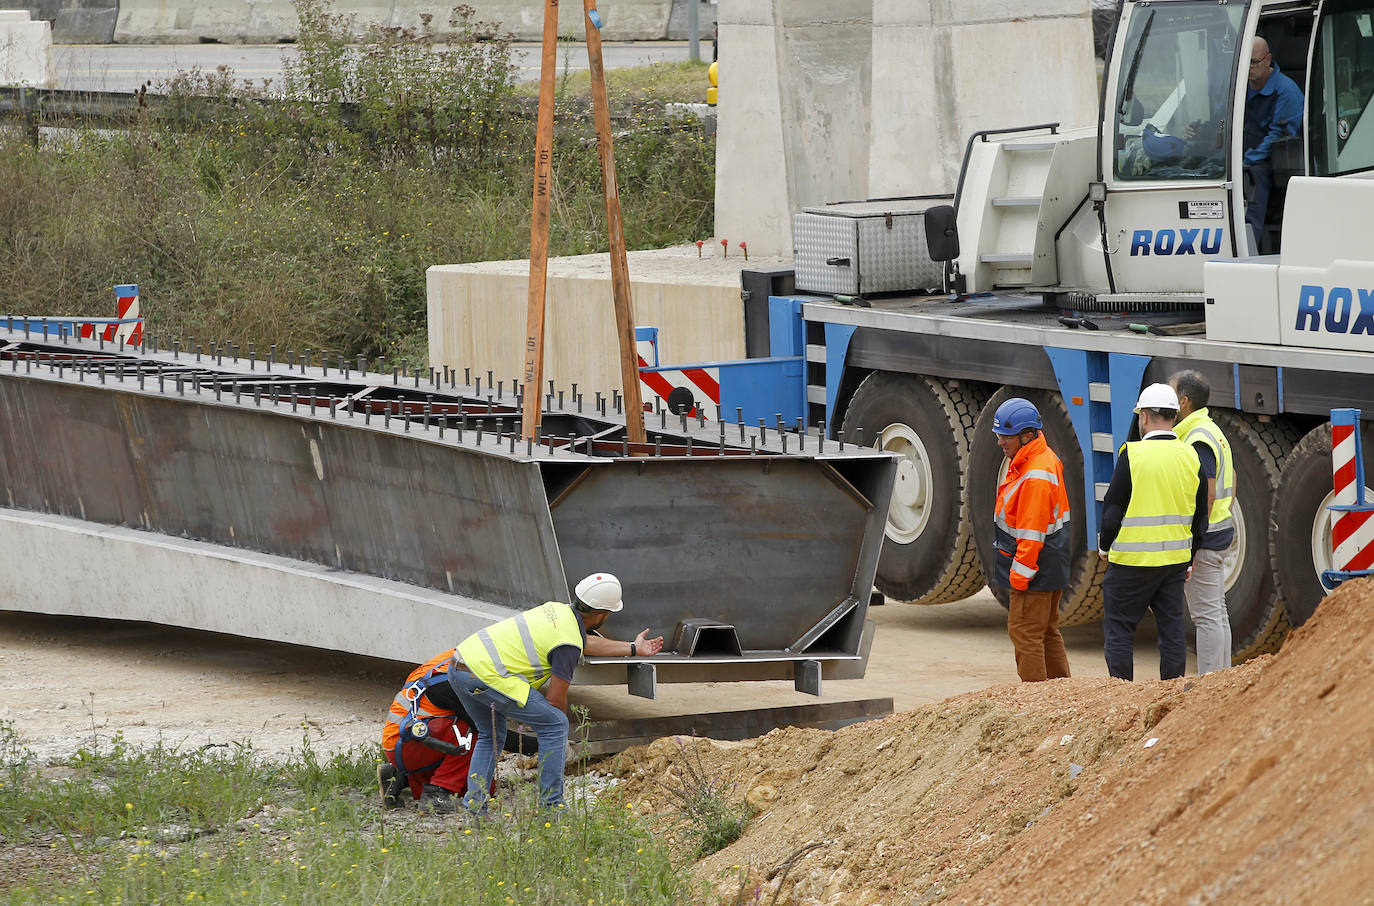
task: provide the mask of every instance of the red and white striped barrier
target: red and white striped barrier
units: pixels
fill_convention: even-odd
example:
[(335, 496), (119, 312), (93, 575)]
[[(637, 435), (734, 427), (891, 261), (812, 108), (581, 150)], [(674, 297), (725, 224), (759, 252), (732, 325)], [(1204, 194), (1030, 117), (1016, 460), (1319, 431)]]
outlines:
[(143, 323), (140, 319), (138, 285), (119, 285), (114, 287), (117, 309), (116, 318), (127, 323), (112, 323), (105, 321), (94, 323), (82, 323), (78, 325), (79, 335), (84, 339), (100, 338), (108, 342), (121, 341), (127, 345), (141, 346)]
[(691, 417), (707, 413), (705, 406), (709, 403), (719, 411), (720, 399), (720, 368), (712, 366), (679, 368), (646, 368), (642, 357), (639, 364), (645, 411), (654, 411), (653, 398), (661, 399), (669, 412), (675, 415), (684, 413)]
[(1364, 495), (1365, 481), (1360, 434), (1360, 409), (1334, 409), (1331, 414), (1333, 483), (1332, 524), (1332, 569), (1324, 572), (1321, 580), (1330, 588), (1346, 579), (1368, 574), (1374, 566), (1374, 505), (1367, 503)]
[[(664, 407), (674, 415), (685, 413), (690, 417), (697, 417), (699, 408), (711, 403), (719, 413), (720, 397), (720, 368), (715, 366), (687, 367), (659, 367), (658, 328), (636, 327), (637, 364), (640, 372), (643, 407), (646, 412), (656, 411), (655, 399), (662, 400)], [(706, 414), (703, 407), (700, 414)]]

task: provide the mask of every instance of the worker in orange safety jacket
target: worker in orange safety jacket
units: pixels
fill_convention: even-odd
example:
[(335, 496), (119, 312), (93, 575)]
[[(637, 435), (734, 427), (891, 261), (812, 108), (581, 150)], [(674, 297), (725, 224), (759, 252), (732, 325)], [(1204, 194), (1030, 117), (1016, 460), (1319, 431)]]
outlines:
[(432, 811), (455, 811), (457, 802), (466, 792), (470, 763), (476, 740), (476, 732), (458, 697), (449, 684), (447, 670), (455, 651), (448, 649), (413, 670), (391, 704), (383, 730), (382, 745), (388, 763), (378, 766), (378, 780), (383, 806), (392, 808), (402, 806), (401, 793), (408, 785), (413, 798)]
[(1012, 397), (1001, 404), (995, 412), (993, 428), (998, 444), (1009, 461), (1006, 476), (997, 489), (995, 515), (995, 566), (989, 581), (1009, 590), (1008, 630), (1014, 649), (1018, 675), (1022, 681), (1037, 681), (1071, 675), (1064, 644), (1058, 628), (1058, 611), (1063, 589), (1068, 585), (1070, 514), (1061, 461), (1045, 442), (1040, 412), (1029, 400)]

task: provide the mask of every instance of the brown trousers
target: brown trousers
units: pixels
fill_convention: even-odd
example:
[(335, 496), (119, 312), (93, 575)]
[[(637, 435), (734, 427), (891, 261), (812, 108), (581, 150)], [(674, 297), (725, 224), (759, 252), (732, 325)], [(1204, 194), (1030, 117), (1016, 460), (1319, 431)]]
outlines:
[(1021, 680), (1029, 682), (1071, 676), (1065, 648), (1058, 626), (1058, 611), (1062, 590), (1034, 592), (1011, 589), (1009, 601), (1008, 632), (1013, 644), (1018, 674)]

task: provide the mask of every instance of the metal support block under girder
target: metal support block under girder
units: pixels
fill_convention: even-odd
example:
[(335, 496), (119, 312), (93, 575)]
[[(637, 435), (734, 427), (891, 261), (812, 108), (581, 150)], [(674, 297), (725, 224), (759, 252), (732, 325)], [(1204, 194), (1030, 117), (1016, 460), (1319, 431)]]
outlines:
[(817, 660), (807, 659), (795, 662), (794, 673), (794, 686), (797, 691), (817, 696), (821, 696), (821, 683), (822, 677), (821, 662)]
[(628, 691), (632, 695), (652, 700), (656, 699), (657, 670), (653, 664), (645, 663), (632, 663), (627, 666), (627, 679)]

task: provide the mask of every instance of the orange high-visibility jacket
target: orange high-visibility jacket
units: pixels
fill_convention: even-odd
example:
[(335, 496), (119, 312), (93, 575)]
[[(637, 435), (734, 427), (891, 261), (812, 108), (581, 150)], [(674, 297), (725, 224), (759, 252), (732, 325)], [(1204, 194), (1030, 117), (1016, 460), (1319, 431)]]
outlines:
[(1061, 461), (1049, 447), (1042, 433), (1017, 451), (997, 492), (995, 515), (996, 546), (994, 575), (989, 578), (1003, 587), (1024, 591), (1051, 591), (1065, 588), (1068, 583), (1070, 514)]
[[(383, 746), (385, 751), (390, 751), (395, 747), (400, 731), (400, 726), (409, 711), (409, 702), (405, 696), (404, 686), (424, 677), (432, 670), (437, 674), (446, 675), (449, 663), (455, 651), (451, 648), (420, 665), (409, 674), (401, 692), (398, 692), (390, 706), (383, 733)], [(455, 711), (437, 707), (423, 694), (418, 703), (416, 713), (419, 718), (444, 717), (452, 717), (456, 715)]]

